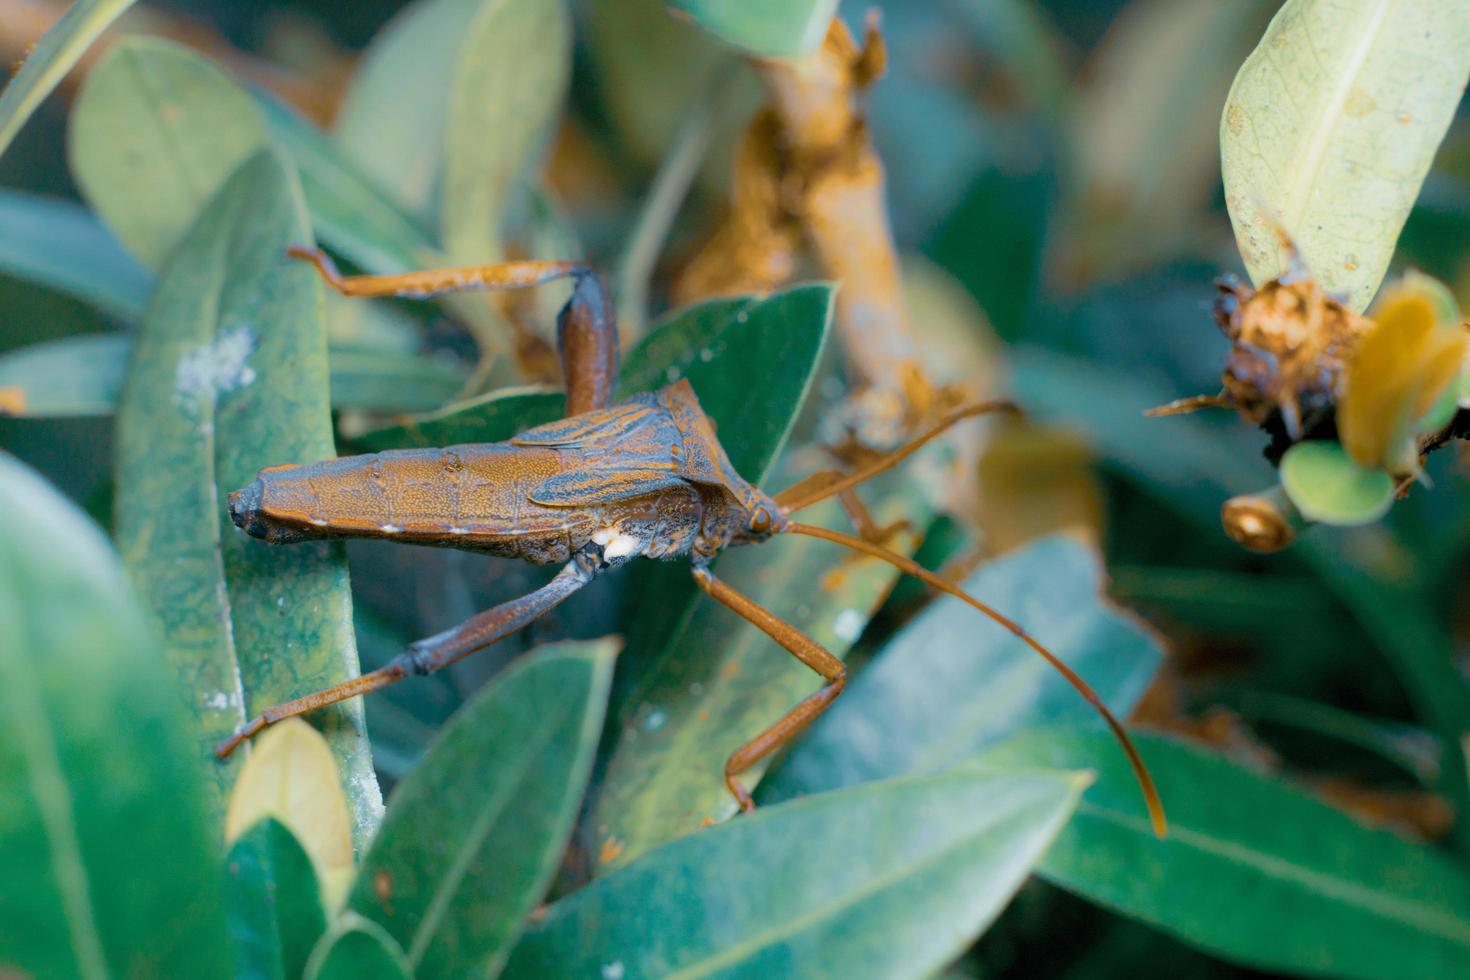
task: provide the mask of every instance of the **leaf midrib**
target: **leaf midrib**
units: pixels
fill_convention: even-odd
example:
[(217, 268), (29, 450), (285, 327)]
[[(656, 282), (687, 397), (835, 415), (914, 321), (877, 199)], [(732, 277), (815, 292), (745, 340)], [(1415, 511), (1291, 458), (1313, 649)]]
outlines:
[[(722, 950), (692, 966), (667, 974), (669, 980), (691, 980), (709, 975), (722, 968), (744, 960), (783, 939), (805, 930), (807, 926), (831, 918), (844, 909), (855, 905), (901, 880), (923, 874), (936, 864), (991, 833), (1005, 820), (1016, 816), (1016, 811), (1005, 813), (991, 811), (985, 824), (961, 833), (948, 844), (940, 846), (919, 861), (906, 863), (884, 874), (872, 878), (862, 886), (813, 907), (805, 913), (785, 921)], [(1052, 835), (1059, 828), (1059, 824), (1052, 827)]]
[[(1418, 932), (1428, 934), (1470, 948), (1470, 923), (1415, 900), (1365, 888), (1345, 879), (1318, 872), (1257, 848), (1228, 840), (1172, 821), (1169, 833), (1170, 841), (1194, 847), (1202, 853), (1260, 870), (1276, 880), (1300, 886), (1306, 891), (1341, 900), (1350, 907), (1400, 923)], [(1079, 815), (1086, 814), (1153, 840), (1151, 826), (1144, 820), (1124, 812), (1084, 800), (1076, 810)], [(1047, 872), (1044, 862), (1040, 871)]]
[(1381, 27), (1396, 0), (1377, 0), (1376, 8), (1359, 41), (1341, 63), (1343, 67), (1330, 98), (1324, 101), (1306, 131), (1310, 138), (1299, 156), (1304, 162), (1296, 169), (1291, 193), (1286, 198), (1286, 207), (1294, 206), (1290, 214), (1283, 214), (1283, 226), (1290, 231), (1300, 227), (1334, 136), (1338, 129), (1344, 107), (1363, 70), (1368, 57), (1376, 45)]
[(433, 940), (454, 896), (485, 839), (498, 821), (512, 795), (511, 790), (519, 786), (532, 760), (546, 744), (568, 715), (569, 709), (563, 704), (559, 710), (545, 716), (533, 731), (532, 736), (518, 750), (513, 767), (477, 817), (470, 831), (456, 850), (448, 869), (441, 878), (413, 936), (407, 953), (408, 961), (415, 971), (421, 966), (422, 958)]

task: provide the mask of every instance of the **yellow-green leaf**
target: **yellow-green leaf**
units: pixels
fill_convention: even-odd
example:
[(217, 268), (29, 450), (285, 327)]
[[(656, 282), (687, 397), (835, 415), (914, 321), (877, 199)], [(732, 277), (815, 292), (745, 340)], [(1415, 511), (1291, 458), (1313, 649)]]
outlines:
[(353, 853), (349, 812), (332, 752), (322, 735), (303, 721), (294, 718), (266, 731), (256, 740), (252, 754), (241, 769), (229, 799), (225, 828), (226, 844), (231, 844), (264, 818), (275, 818), (293, 833), (312, 860), (329, 910), (340, 907), (353, 873)]
[(1402, 227), (1470, 76), (1470, 6), (1460, 0), (1287, 0), (1239, 72), (1226, 103), (1221, 124), (1221, 149), (1226, 198), (1245, 265), (1257, 285), (1282, 274), (1288, 265), (1279, 230), (1293, 238), (1311, 270), (1329, 290), (1348, 295), (1354, 310), (1365, 310), (1383, 278)]

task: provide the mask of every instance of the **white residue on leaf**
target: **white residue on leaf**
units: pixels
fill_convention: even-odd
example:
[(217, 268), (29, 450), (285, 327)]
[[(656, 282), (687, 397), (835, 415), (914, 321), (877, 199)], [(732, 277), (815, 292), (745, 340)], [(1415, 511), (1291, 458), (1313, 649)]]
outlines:
[(644, 726), (647, 731), (655, 732), (661, 729), (668, 721), (668, 714), (663, 710), (655, 707), (647, 716), (644, 721)]
[(204, 706), (212, 710), (220, 711), (229, 709), (239, 703), (237, 696), (226, 692), (216, 692), (203, 696)]
[(175, 404), (195, 412), (207, 401), (221, 393), (248, 386), (256, 379), (256, 372), (247, 362), (256, 347), (257, 337), (248, 323), (222, 330), (213, 344), (207, 344), (188, 351), (179, 359), (175, 381)]
[(625, 967), (621, 959), (610, 963), (604, 964), (601, 968), (601, 973), (603, 980), (623, 980), (625, 973)]

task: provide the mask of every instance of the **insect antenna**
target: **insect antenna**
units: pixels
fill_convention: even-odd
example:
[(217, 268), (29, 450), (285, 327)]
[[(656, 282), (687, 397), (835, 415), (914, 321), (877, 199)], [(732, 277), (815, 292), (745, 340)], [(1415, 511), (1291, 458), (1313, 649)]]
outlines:
[(785, 514), (791, 514), (856, 486), (896, 466), (960, 421), (995, 411), (1002, 411), (1021, 416), (1021, 409), (1013, 402), (1003, 399), (965, 404), (949, 411), (929, 428), (903, 446), (861, 467), (849, 474), (822, 473), (793, 485), (775, 496), (775, 500)]
[[(784, 531), (826, 540), (877, 558), (922, 581), (928, 586), (961, 600), (1005, 628), (1029, 646), (1059, 672), (1101, 715), (1127, 755), (1143, 794), (1155, 834), (1162, 839), (1167, 833), (1167, 823), (1161, 800), (1152, 777), (1126, 731), (1092, 687), (1069, 666), (1011, 619), (911, 560), (880, 545), (849, 535), (817, 526), (788, 521)], [(932, 438), (936, 431), (921, 439)]]

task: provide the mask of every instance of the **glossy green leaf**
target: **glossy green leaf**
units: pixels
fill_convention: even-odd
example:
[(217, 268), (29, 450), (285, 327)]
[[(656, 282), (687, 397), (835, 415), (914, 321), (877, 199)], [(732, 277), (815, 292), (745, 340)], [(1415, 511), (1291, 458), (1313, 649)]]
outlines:
[(1285, 273), (1288, 263), (1277, 228), (1292, 237), (1314, 276), (1330, 290), (1348, 295), (1353, 309), (1365, 310), (1384, 276), (1401, 230), (1470, 77), (1470, 8), (1458, 0), (1287, 0), (1238, 74), (1224, 107), (1220, 137), (1226, 198), (1245, 265), (1257, 285)]
[[(110, 416), (116, 411), (134, 344), (131, 335), (81, 335), (45, 342), (0, 355), (0, 388), (19, 390), (26, 417)], [(340, 349), (330, 354), (330, 389), (333, 408), (386, 412), (425, 411), (450, 400), (463, 384), (462, 371), (420, 356)]]
[(175, 43), (153, 38), (123, 38), (107, 52), (89, 74), (70, 116), (68, 148), (72, 172), (85, 197), (132, 254), (154, 271), (163, 267), (201, 209), (236, 168), (267, 141), (264, 120), (250, 96), (205, 59)]
[(388, 933), (379, 924), (348, 912), (333, 932), (323, 937), (312, 954), (304, 974), (305, 980), (410, 980), (413, 974), (402, 950)]
[(371, 430), (354, 439), (354, 448), (368, 453), (391, 449), (440, 447), (470, 443), (486, 443), (503, 441), (524, 430), (560, 418), (565, 408), (565, 395), (560, 392), (523, 391), (502, 391), (448, 405), (439, 411), (413, 417), (395, 425)]
[(503, 259), (502, 229), (517, 181), (525, 180), (538, 164), (567, 91), (571, 65), (571, 22), (563, 0), (485, 0), (463, 36), (450, 88), (440, 218), (441, 233), (447, 253), (455, 263), (471, 264)]
[(1221, 956), (1267, 971), (1348, 977), (1425, 978), (1456, 975), (1470, 959), (1470, 874), (1436, 850), (1363, 825), (1282, 780), (1245, 769), (1211, 752), (1161, 739), (1141, 739), (1140, 750), (1155, 777), (1171, 823), (1168, 840), (1156, 840), (1139, 810), (1132, 773), (1105, 733), (1037, 732), (998, 746), (980, 757), (981, 764), (1029, 769), (1038, 766), (1087, 765), (1100, 775), (1037, 870), (1046, 878), (1093, 901), (1142, 919)]
[(157, 641), (125, 578), (116, 556), (96, 527), (33, 472), (0, 453), (0, 673), (0, 864), (4, 869), (0, 900), (0, 964), (33, 976), (227, 976), (217, 845), (203, 813), (204, 783), (175, 686), (156, 656)]
[(566, 847), (595, 754), (604, 715), (617, 641), (562, 644), (518, 660), (457, 713), (421, 762), (397, 787), (381, 832), (363, 862), (349, 906), (383, 925), (405, 947), (411, 968), (425, 976), (477, 975), (503, 962), (526, 915), (542, 897)]
[(1071, 813), (1086, 777), (1059, 773), (996, 775), (967, 772), (870, 784), (765, 809), (668, 845), (551, 906), (516, 947), (505, 977), (819, 976), (852, 978), (931, 975), (964, 948), (1000, 912)]
[(132, 321), (140, 317), (153, 285), (152, 277), (130, 256), (92, 214), (71, 201), (6, 190), (0, 192), (0, 274), (17, 277), (77, 297), (106, 312)]
[(0, 156), (5, 150), (21, 127), (49, 93), (54, 89), (107, 27), (132, 5), (133, 0), (77, 0), (36, 45), (0, 94)]
[(460, 48), (475, 17), (488, 0), (418, 0), (407, 5), (373, 38), (343, 98), (333, 130), (333, 142), (380, 185), (394, 193), (396, 200), (421, 222), (437, 222), (436, 198), (442, 173), (448, 125), (451, 84)]
[(1338, 443), (1318, 440), (1294, 444), (1283, 456), (1280, 465), (1281, 483), (1292, 503), (1307, 519), (1335, 525), (1354, 525), (1372, 523), (1388, 512), (1394, 499), (1394, 479), (1386, 471), (1361, 467), (1351, 459)]
[[(806, 736), (787, 762), (762, 787), (761, 800), (778, 800), (878, 778), (937, 771), (1008, 735), (1052, 723), (1100, 724), (1096, 712), (1067, 681), (1019, 640), (955, 598), (941, 597), (893, 637)], [(1094, 550), (1069, 538), (1055, 536), (1013, 552), (972, 574), (962, 585), (970, 593), (1018, 622), (1088, 681), (1117, 716), (1126, 716), (1142, 695), (1162, 659), (1157, 640), (1133, 620), (1113, 609), (1102, 595), (1102, 566)]]
[[(284, 258), (286, 245), (310, 236), (299, 189), (284, 161), (268, 150), (250, 159), (210, 203), (165, 273), (140, 334), (118, 416), (116, 534), (125, 562), (165, 633), (165, 656), (182, 677), (199, 720), (200, 749), (222, 790), (229, 786), (237, 762), (214, 763), (210, 749), (249, 716), (272, 704), (331, 685), (358, 673), (345, 564), (340, 547), (322, 542), (277, 548), (249, 538), (230, 525), (223, 506), (226, 493), (249, 483), (261, 467), (333, 456), (320, 285), (310, 267)], [(358, 843), (370, 835), (382, 806), (363, 729), (361, 703), (349, 702), (315, 713), (311, 719), (328, 735), (343, 778)]]
[(809, 386), (826, 339), (835, 290), (830, 285), (797, 285), (760, 299), (746, 297), (714, 300), (685, 308), (661, 319), (625, 358), (619, 381), (619, 396), (654, 389), (686, 377), (715, 425), (721, 442), (737, 472), (752, 483), (762, 483), (784, 444)]
[(759, 57), (795, 57), (811, 52), (821, 44), (837, 7), (837, 0), (746, 0), (736, 3), (725, 0), (668, 0), (671, 7), (686, 14), (702, 27), (731, 44)]
[(226, 859), (226, 905), (234, 954), (235, 975), (286, 980), (301, 977), (310, 953), (327, 926), (319, 888), (311, 860), (291, 832), (274, 818), (263, 819), (235, 842)]
[[(391, 274), (444, 264), (428, 232), (396, 205), (378, 183), (309, 122), (271, 96), (262, 94), (258, 103), (271, 135), (297, 165), (315, 230), (332, 248), (368, 272)], [(403, 133), (393, 133), (394, 139), (403, 140)]]

